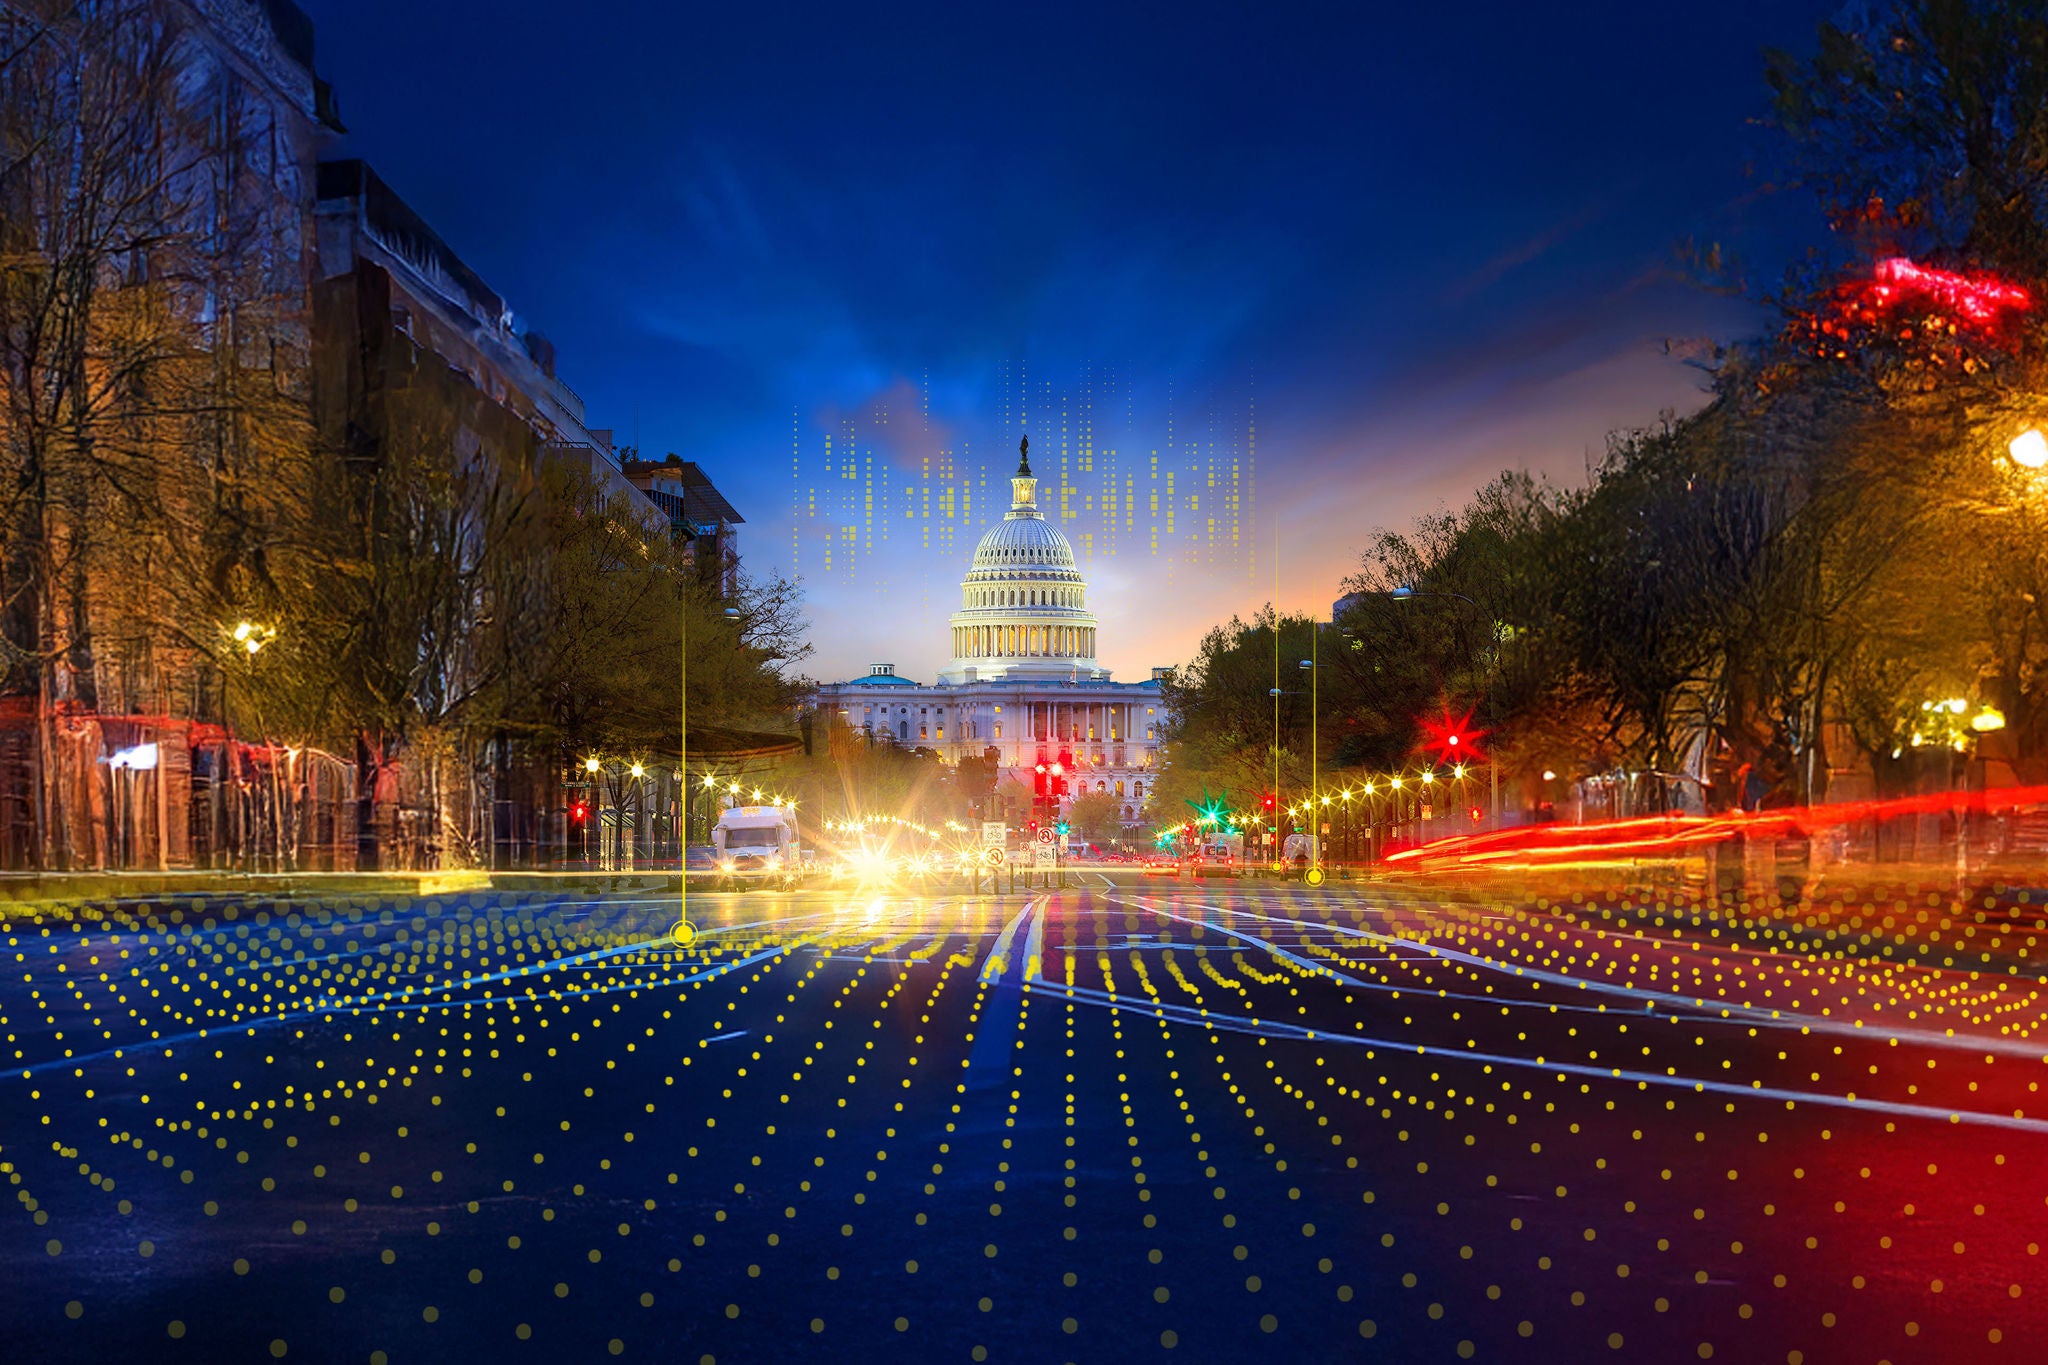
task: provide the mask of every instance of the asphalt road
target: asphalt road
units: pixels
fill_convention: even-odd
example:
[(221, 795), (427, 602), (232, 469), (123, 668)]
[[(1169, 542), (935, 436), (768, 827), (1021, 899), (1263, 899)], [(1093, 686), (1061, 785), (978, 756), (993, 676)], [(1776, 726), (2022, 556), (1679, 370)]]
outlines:
[(0, 1217), (0, 1334), (13, 1358), (707, 1360), (1481, 1359), (2027, 1361), (2048, 1357), (2048, 1113), (2039, 892), (1959, 905), (1942, 888), (1840, 885), (1804, 911), (1703, 910), (1615, 883), (1334, 884), (1116, 882), (1087, 873), (1088, 887), (997, 898), (892, 890), (691, 896), (696, 943), (673, 948), (674, 899), (552, 890), (326, 904), (193, 899), (0, 914), (0, 1170), (13, 1197)]

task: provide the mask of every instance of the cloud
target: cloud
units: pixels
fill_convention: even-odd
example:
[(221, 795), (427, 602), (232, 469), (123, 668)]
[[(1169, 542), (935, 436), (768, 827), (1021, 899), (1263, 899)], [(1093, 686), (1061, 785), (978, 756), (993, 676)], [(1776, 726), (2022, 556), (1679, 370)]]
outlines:
[(1486, 262), (1474, 271), (1451, 284), (1444, 294), (1444, 303), (1451, 305), (1460, 304), (1490, 288), (1508, 275), (1538, 260), (1563, 242), (1590, 226), (1606, 213), (1605, 200), (1595, 200), (1543, 231), (1507, 249)]
[(901, 375), (849, 405), (828, 404), (817, 411), (813, 419), (816, 430), (837, 435), (851, 425), (863, 445), (871, 447), (897, 468), (915, 471), (953, 445), (954, 428), (930, 413), (927, 391)]

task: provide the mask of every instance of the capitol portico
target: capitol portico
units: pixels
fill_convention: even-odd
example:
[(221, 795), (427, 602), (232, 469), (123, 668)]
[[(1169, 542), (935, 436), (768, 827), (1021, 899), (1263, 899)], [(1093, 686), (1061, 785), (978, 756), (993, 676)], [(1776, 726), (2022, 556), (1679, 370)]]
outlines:
[(1086, 587), (1067, 537), (1039, 511), (1026, 440), (1021, 445), (1011, 510), (980, 541), (962, 585), (962, 607), (950, 617), (951, 660), (931, 686), (898, 676), (892, 664), (872, 664), (868, 675), (819, 688), (820, 709), (878, 740), (933, 750), (948, 763), (995, 748), (1007, 774), (1029, 784), (1035, 765), (1068, 750), (1074, 761), (1066, 804), (1086, 790), (1116, 796), (1126, 823), (1135, 825), (1156, 766), (1164, 720), (1160, 699), (1160, 668), (1147, 682), (1117, 683), (1096, 661), (1097, 621), (1086, 608)]

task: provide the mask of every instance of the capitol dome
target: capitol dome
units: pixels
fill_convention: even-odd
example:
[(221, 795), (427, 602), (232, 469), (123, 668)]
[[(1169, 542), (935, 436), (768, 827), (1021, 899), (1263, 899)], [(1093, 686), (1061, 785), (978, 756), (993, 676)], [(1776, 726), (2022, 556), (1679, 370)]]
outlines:
[(1003, 520), (989, 530), (978, 544), (962, 587), (962, 609), (951, 616), (952, 662), (939, 676), (942, 683), (1017, 678), (1097, 680), (1109, 675), (1096, 665), (1095, 617), (1085, 609), (1086, 585), (1078, 569), (1071, 543), (1038, 509), (1026, 438), (1020, 445), (1020, 464), (1012, 481), (1014, 502)]
[(1041, 516), (1007, 517), (984, 535), (973, 556), (971, 572), (978, 573), (1021, 567), (1064, 568), (1079, 581), (1072, 546), (1064, 534)]

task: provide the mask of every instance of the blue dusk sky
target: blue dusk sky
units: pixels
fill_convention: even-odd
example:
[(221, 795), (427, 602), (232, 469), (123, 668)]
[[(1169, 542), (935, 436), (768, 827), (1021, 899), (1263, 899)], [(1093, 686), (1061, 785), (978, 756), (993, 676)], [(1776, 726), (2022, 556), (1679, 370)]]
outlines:
[(993, 511), (984, 500), (944, 548), (903, 534), (858, 563), (826, 567), (798, 510), (834, 433), (844, 452), (849, 414), (917, 410), (918, 441), (869, 425), (862, 441), (906, 467), (937, 446), (1000, 486), (1036, 383), (1071, 392), (1113, 372), (1131, 457), (1219, 410), (1242, 431), (1256, 413), (1256, 472), (1236, 549), (1168, 567), (1137, 542), (1084, 560), (1106, 662), (1124, 679), (1189, 656), (1206, 626), (1273, 597), (1276, 543), (1282, 605), (1326, 610), (1373, 528), (1453, 505), (1502, 467), (1578, 480), (1608, 433), (1702, 401), (1686, 348), (1767, 327), (1763, 308), (1689, 282), (1677, 247), (1688, 240), (1723, 244), (1765, 289), (1820, 225), (1797, 191), (1779, 193), (1761, 50), (1807, 50), (1830, 5), (1814, 0), (1728, 0), (1710, 7), (1604, 0), (1566, 4), (704, 5), (608, 0), (303, 0), (350, 133), (332, 151), (369, 161), (559, 351), (561, 374), (619, 440), (701, 461), (748, 519), (742, 543), (753, 568), (803, 574), (820, 678), (848, 677), (880, 658), (926, 680), (940, 666), (965, 555)]

